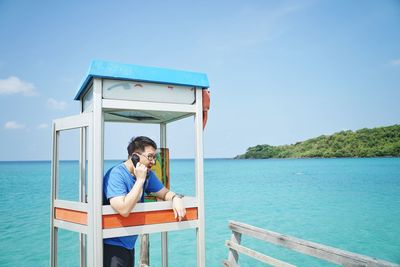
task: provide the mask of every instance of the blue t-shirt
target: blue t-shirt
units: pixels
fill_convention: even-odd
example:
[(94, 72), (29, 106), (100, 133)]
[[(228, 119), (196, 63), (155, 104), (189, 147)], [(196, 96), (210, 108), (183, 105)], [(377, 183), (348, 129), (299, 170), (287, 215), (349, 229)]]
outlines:
[[(109, 170), (105, 175), (103, 181), (103, 204), (109, 204), (109, 199), (114, 197), (127, 195), (130, 191), (137, 179), (129, 171), (123, 162), (122, 162)], [(148, 194), (153, 192), (157, 192), (163, 188), (163, 185), (152, 171), (150, 171), (149, 176), (146, 180), (144, 184), (144, 191), (141, 197), (140, 202), (144, 202), (144, 193)], [(124, 247), (128, 249), (133, 249), (138, 235), (131, 235), (133, 236), (128, 236), (111, 238), (107, 238), (102, 241), (106, 244), (115, 245)]]

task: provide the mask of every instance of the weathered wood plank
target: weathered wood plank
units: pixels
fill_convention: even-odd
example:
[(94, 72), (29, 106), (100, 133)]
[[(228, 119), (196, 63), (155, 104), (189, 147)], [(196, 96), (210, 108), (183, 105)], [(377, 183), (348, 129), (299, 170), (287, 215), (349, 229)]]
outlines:
[(240, 233), (274, 244), (282, 246), (301, 253), (305, 254), (337, 264), (348, 266), (365, 266), (396, 267), (400, 267), (400, 265), (359, 254), (354, 253), (308, 241), (266, 230), (242, 223), (230, 221), (229, 226), (231, 230)]
[(140, 235), (141, 244), (140, 249), (140, 256), (139, 267), (148, 267), (150, 266), (149, 251), (150, 240), (149, 239), (149, 234), (142, 234), (144, 235)]
[[(238, 265), (239, 253), (235, 250), (230, 249), (229, 252), (228, 257), (228, 261), (237, 265)], [(233, 243), (240, 244), (241, 240), (241, 234), (236, 232), (232, 232), (231, 241)]]
[(251, 249), (247, 248), (236, 243), (230, 241), (226, 241), (225, 245), (229, 248), (246, 255), (257, 260), (270, 265), (280, 267), (295, 267), (297, 266), (291, 264), (274, 258), (261, 253)]

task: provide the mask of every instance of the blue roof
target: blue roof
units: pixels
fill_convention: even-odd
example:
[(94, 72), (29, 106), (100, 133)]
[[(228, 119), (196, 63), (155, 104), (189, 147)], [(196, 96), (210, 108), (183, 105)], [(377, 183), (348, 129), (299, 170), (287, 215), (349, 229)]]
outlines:
[(209, 87), (208, 79), (206, 74), (186, 71), (176, 70), (161, 68), (141, 66), (129, 64), (124, 64), (97, 60), (93, 60), (87, 74), (75, 96), (74, 100), (78, 100), (86, 88), (93, 78), (103, 78), (118, 79), (157, 83), (178, 85), (193, 86), (207, 88)]

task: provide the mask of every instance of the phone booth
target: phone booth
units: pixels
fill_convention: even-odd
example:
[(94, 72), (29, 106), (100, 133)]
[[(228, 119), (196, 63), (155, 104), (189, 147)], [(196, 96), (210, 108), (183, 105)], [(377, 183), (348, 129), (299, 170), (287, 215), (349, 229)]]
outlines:
[[(80, 101), (81, 111), (79, 115), (53, 120), (53, 140), (51, 184), (50, 265), (57, 266), (57, 244), (58, 228), (80, 233), (80, 266), (103, 266), (103, 238), (141, 234), (161, 233), (162, 259), (162, 267), (168, 266), (167, 252), (168, 248), (167, 232), (192, 228), (196, 229), (197, 247), (197, 266), (205, 267), (205, 239), (203, 155), (203, 128), (205, 124), (209, 102), (208, 88), (209, 84), (206, 74), (101, 61), (93, 61), (85, 78), (74, 99)], [(187, 213), (185, 220), (179, 222), (174, 218), (171, 201), (137, 203), (128, 217), (122, 217), (108, 205), (102, 205), (104, 166), (104, 122), (152, 123), (160, 125), (160, 149), (167, 148), (167, 124), (194, 115), (195, 157), (195, 196), (185, 196), (183, 200)], [(80, 129), (79, 192), (79, 201), (71, 201), (58, 198), (59, 182), (59, 142), (62, 132), (73, 129)]]

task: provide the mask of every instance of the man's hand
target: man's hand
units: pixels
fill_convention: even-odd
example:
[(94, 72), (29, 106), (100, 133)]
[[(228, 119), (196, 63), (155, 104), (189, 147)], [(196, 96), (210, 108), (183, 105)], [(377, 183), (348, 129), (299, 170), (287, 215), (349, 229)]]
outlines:
[(134, 174), (137, 180), (145, 180), (147, 176), (147, 167), (143, 164), (139, 162), (138, 162), (135, 169), (134, 170)]
[(184, 204), (183, 199), (179, 197), (173, 192), (168, 190), (167, 188), (163, 187), (162, 189), (157, 192), (156, 193), (157, 198), (162, 199), (168, 201), (172, 201), (172, 206), (174, 214), (175, 219), (178, 219), (180, 222), (185, 217), (186, 213), (186, 209), (184, 208)]
[(184, 218), (186, 214), (186, 210), (184, 207), (183, 199), (182, 199), (178, 197), (174, 197), (172, 201), (172, 205), (174, 213), (175, 219), (178, 218), (179, 222), (180, 221)]
[(130, 213), (136, 204), (140, 199), (142, 195), (143, 189), (143, 185), (145, 182), (147, 174), (147, 167), (141, 163), (137, 163), (137, 167), (134, 170), (134, 174), (136, 178), (136, 182), (134, 184), (132, 188), (127, 195), (110, 198), (110, 204), (120, 215), (124, 217), (128, 217)]

